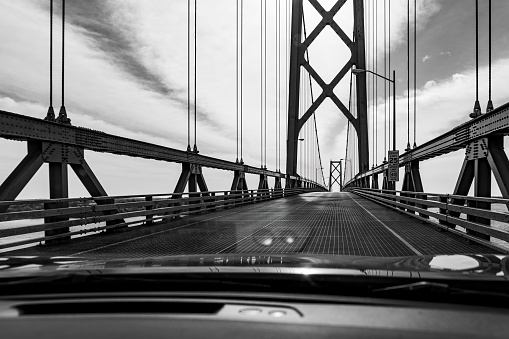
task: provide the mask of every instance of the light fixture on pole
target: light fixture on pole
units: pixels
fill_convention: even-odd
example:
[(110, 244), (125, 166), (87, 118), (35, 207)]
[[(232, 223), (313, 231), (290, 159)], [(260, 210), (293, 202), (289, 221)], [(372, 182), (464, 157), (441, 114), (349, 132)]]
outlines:
[(368, 70), (360, 69), (351, 69), (352, 73), (355, 74), (370, 73), (386, 80), (387, 81), (391, 82), (393, 85), (393, 150), (396, 150), (396, 94), (395, 96), (396, 90), (396, 81), (395, 70), (393, 70), (393, 78), (392, 80), (374, 72)]

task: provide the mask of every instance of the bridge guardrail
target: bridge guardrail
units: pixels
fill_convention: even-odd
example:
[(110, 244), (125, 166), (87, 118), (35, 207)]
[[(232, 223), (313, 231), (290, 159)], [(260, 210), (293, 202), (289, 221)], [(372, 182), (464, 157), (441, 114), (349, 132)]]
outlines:
[[(491, 204), (503, 204), (509, 206), (509, 199), (495, 198), (488, 198), (443, 194), (363, 188), (354, 188), (351, 192), (385, 206), (394, 209), (435, 225), (441, 230), (446, 230), (461, 235), (467, 239), (509, 254), (509, 250), (490, 241), (490, 237), (509, 243), (509, 213), (495, 211), (483, 208), (476, 208), (476, 203), (482, 203), (490, 208)], [(496, 227), (490, 226), (490, 220), (508, 224), (508, 230)], [(467, 234), (454, 228), (460, 226), (467, 230)], [(429, 219), (430, 217), (435, 218), (437, 222)], [(485, 235), (480, 237), (476, 234)]]
[[(49, 218), (57, 221), (36, 223), (28, 226), (0, 228), (0, 249), (11, 248), (29, 244), (68, 239), (72, 236), (94, 233), (145, 224), (150, 225), (160, 221), (201, 212), (236, 207), (318, 190), (313, 188), (282, 189), (267, 189), (236, 191), (218, 191), (183, 193), (177, 196), (173, 193), (165, 194), (114, 196), (59, 199), (23, 200), (0, 202), (0, 205), (6, 205), (10, 206), (6, 213), (0, 213), (0, 227), (6, 222), (23, 220)], [(48, 235), (47, 231), (63, 230), (60, 234)], [(56, 208), (51, 208), (47, 206), (58, 206), (64, 203), (70, 207)], [(71, 227), (87, 227), (83, 229), (72, 230)], [(45, 232), (44, 237), (36, 234), (41, 232)], [(130, 218), (138, 218), (135, 220), (124, 220)], [(30, 210), (18, 210), (22, 208)], [(20, 236), (27, 239), (19, 239)]]

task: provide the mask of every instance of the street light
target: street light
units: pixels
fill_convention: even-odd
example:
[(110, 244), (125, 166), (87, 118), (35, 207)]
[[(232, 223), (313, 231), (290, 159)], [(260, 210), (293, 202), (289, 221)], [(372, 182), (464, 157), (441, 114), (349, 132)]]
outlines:
[(350, 163), (351, 177), (353, 177), (353, 164), (351, 159), (345, 158), (344, 159), (340, 159), (341, 162), (343, 160), (345, 163), (344, 174), (343, 178), (344, 178), (343, 182), (346, 182), (346, 162), (349, 161)]
[(391, 82), (393, 85), (393, 150), (396, 150), (396, 84), (395, 80), (396, 78), (395, 74), (395, 70), (393, 70), (393, 78), (392, 80), (376, 73), (368, 70), (360, 69), (352, 69), (352, 73), (355, 74), (359, 74), (367, 72), (377, 76), (386, 80), (387, 81)]

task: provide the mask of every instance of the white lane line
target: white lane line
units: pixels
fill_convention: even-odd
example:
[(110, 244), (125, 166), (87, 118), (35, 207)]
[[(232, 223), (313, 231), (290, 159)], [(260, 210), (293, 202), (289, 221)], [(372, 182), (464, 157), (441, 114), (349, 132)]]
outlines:
[(350, 199), (351, 199), (362, 208), (370, 215), (381, 224), (390, 232), (403, 243), (417, 255), (422, 256), (420, 255), (424, 255), (420, 252), (414, 247), (409, 243), (393, 230), (390, 228), (383, 222), (374, 215), (367, 209), (349, 195)]

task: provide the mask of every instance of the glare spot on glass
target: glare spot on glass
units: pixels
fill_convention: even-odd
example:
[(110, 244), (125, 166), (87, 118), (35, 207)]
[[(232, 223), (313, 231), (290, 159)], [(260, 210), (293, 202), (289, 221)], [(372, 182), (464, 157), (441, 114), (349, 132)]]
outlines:
[(263, 245), (268, 246), (272, 244), (273, 240), (272, 238), (267, 238), (263, 240), (262, 243)]

